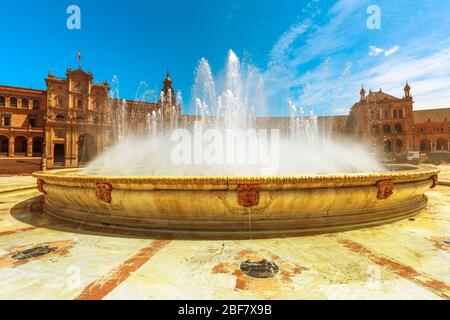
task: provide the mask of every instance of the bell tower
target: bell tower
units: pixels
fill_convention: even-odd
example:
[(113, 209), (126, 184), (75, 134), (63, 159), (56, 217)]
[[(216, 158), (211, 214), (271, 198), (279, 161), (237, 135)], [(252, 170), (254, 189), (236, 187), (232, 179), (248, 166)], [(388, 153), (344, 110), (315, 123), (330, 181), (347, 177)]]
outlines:
[(161, 90), (160, 97), (158, 103), (160, 107), (160, 112), (162, 113), (164, 126), (167, 127), (167, 126), (172, 127), (176, 125), (178, 117), (181, 112), (181, 106), (178, 105), (176, 95), (172, 85), (172, 80), (170, 76), (169, 72), (167, 72), (166, 77), (163, 83), (164, 83), (163, 89)]
[(411, 98), (410, 92), (411, 88), (408, 83), (408, 81), (406, 81), (406, 84), (404, 88), (405, 96), (405, 98)]
[(364, 100), (366, 92), (364, 88), (364, 86), (362, 86), (360, 93), (360, 99), (361, 101)]

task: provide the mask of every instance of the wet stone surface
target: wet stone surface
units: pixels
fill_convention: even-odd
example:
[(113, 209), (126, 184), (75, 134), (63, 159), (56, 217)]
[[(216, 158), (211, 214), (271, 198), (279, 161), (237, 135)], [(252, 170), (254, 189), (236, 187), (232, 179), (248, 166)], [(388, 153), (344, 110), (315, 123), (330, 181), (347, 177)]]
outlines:
[(254, 261), (247, 260), (241, 263), (240, 268), (242, 272), (251, 277), (256, 278), (270, 278), (275, 276), (279, 271), (279, 267), (273, 262), (263, 259), (264, 260), (254, 262)]
[(42, 256), (50, 253), (56, 250), (58, 248), (56, 247), (43, 246), (40, 246), (28, 249), (27, 249), (17, 253), (11, 256), (12, 259), (17, 260), (22, 260), (34, 258)]

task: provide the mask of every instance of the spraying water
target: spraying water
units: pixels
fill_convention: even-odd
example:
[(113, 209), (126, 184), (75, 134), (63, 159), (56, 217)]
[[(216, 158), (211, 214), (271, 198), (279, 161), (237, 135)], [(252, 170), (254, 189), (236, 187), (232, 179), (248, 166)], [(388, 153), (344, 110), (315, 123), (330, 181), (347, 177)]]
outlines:
[[(165, 88), (161, 93), (159, 100), (160, 109), (147, 112), (145, 119), (145, 135), (137, 135), (124, 129), (133, 127), (125, 122), (134, 120), (126, 116), (126, 102), (122, 101), (116, 111), (115, 119), (116, 145), (101, 155), (82, 171), (83, 174), (138, 176), (239, 176), (323, 174), (354, 172), (371, 172), (385, 170), (364, 148), (351, 141), (341, 141), (326, 139), (319, 134), (318, 121), (314, 113), (305, 111), (291, 101), (286, 101), (289, 112), (289, 122), (283, 125), (289, 127), (288, 134), (281, 134), (282, 129), (281, 125), (271, 124), (264, 128), (258, 127), (256, 115), (266, 108), (266, 99), (264, 87), (264, 78), (255, 66), (241, 62), (231, 49), (228, 54), (225, 71), (222, 77), (214, 77), (208, 61), (204, 58), (200, 59), (195, 74), (195, 81), (192, 92), (195, 109), (195, 116), (180, 117), (177, 107), (182, 100), (181, 95)], [(118, 89), (113, 89), (112, 98), (118, 99)]]

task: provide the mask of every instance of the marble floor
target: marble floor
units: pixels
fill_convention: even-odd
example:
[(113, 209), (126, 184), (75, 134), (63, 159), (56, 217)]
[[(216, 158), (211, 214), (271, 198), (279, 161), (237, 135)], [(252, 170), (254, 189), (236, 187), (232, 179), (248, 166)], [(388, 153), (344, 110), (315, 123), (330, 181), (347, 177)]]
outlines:
[[(163, 237), (156, 235), (113, 230), (109, 228), (86, 227), (57, 220), (41, 213), (42, 196), (35, 188), (0, 193), (0, 299), (450, 299), (450, 187), (440, 186), (428, 192), (429, 207), (413, 218), (388, 225), (339, 233), (291, 238), (240, 240), (213, 240), (176, 237)], [(241, 263), (248, 259), (259, 260), (263, 258), (275, 263), (279, 269), (273, 278), (257, 278), (249, 276), (241, 270)]]

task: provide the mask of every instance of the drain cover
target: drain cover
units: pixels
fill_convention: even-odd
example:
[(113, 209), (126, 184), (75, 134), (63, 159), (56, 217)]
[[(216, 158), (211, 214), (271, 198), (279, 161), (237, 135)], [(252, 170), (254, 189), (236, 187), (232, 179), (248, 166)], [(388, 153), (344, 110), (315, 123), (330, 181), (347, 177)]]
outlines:
[(258, 278), (270, 278), (275, 276), (279, 271), (279, 267), (273, 262), (263, 259), (263, 260), (255, 262), (247, 260), (241, 263), (240, 268), (245, 274), (251, 277)]
[(37, 257), (45, 255), (54, 251), (58, 248), (56, 247), (52, 248), (48, 246), (39, 246), (37, 247), (36, 247), (24, 250), (13, 255), (12, 254), (12, 259), (19, 260), (23, 260)]

